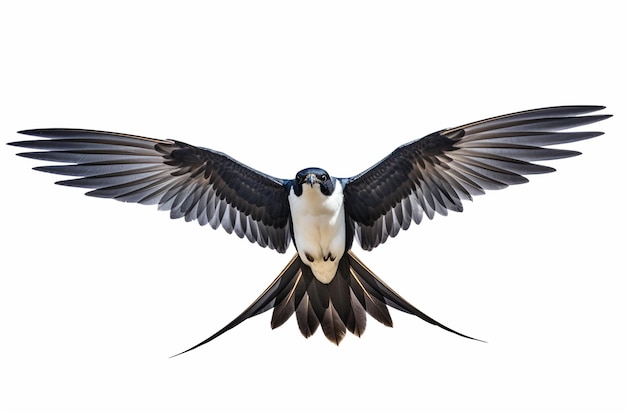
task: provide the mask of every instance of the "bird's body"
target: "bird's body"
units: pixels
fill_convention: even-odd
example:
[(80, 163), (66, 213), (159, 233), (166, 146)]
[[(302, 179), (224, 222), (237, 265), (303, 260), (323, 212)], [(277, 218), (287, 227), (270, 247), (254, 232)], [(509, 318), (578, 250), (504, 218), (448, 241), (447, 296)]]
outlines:
[(301, 194), (297, 195), (294, 187), (289, 193), (289, 204), (293, 228), (293, 239), (300, 258), (303, 263), (311, 268), (316, 279), (327, 285), (335, 276), (339, 261), (346, 251), (346, 224), (343, 197), (343, 190), (340, 182), (327, 176), (328, 181), (334, 181), (332, 192), (328, 196), (321, 191), (320, 184), (314, 182), (310, 184), (303, 184)]
[(393, 325), (387, 305), (413, 315), (460, 336), (468, 337), (432, 319), (397, 294), (361, 262), (350, 249), (355, 239), (364, 250), (371, 250), (426, 217), (462, 210), (462, 201), (491, 190), (527, 182), (526, 175), (553, 172), (550, 168), (533, 162), (570, 157), (580, 153), (549, 146), (597, 137), (602, 132), (572, 131), (568, 129), (607, 119), (608, 115), (586, 115), (604, 108), (599, 106), (561, 106), (518, 112), (436, 132), (401, 146), (368, 170), (349, 178), (334, 178), (321, 168), (307, 168), (297, 173), (295, 179), (279, 179), (257, 171), (222, 153), (173, 140), (163, 140), (116, 133), (78, 129), (42, 129), (19, 132), (48, 139), (16, 142), (10, 144), (37, 150), (19, 154), (26, 157), (63, 164), (38, 167), (41, 171), (74, 177), (59, 184), (93, 189), (89, 195), (145, 204), (157, 204), (160, 209), (170, 211), (170, 216), (222, 228), (228, 232), (283, 254), (294, 241), (297, 253), (265, 291), (240, 315), (219, 331), (186, 351), (207, 343), (251, 317), (272, 309), (271, 328), (278, 327), (295, 314), (301, 333), (308, 338), (320, 326), (328, 339), (338, 344), (347, 331), (359, 336), (364, 332), (368, 314), (387, 326)]

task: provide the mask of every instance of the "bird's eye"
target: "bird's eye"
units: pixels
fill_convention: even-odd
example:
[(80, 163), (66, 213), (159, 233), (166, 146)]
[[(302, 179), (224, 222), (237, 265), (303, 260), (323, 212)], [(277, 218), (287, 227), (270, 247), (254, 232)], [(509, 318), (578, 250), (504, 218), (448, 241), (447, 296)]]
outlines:
[(320, 178), (322, 179), (320, 180), (324, 182), (328, 180), (328, 176), (326, 174), (322, 174)]

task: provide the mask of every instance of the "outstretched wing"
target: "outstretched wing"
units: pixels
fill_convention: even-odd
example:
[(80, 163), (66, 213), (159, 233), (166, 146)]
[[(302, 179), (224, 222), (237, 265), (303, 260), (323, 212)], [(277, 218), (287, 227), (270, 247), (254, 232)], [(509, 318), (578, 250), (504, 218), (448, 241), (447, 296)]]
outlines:
[(343, 180), (346, 213), (354, 224), (357, 237), (363, 249), (370, 250), (409, 227), (411, 222), (420, 223), (424, 214), (431, 220), (436, 212), (445, 216), (449, 210), (461, 212), (463, 208), (461, 200), (471, 200), (473, 195), (483, 194), (485, 190), (501, 189), (510, 185), (528, 182), (526, 175), (553, 172), (552, 168), (531, 163), (535, 161), (564, 158), (578, 155), (579, 152), (544, 147), (552, 145), (573, 142), (600, 136), (602, 132), (559, 132), (564, 130), (606, 119), (609, 115), (583, 115), (605, 108), (600, 106), (562, 106), (525, 111), (492, 118), (450, 129), (440, 131), (401, 146), (374, 166), (354, 177)]
[(202, 225), (210, 224), (215, 230), (220, 225), (228, 232), (283, 253), (290, 243), (288, 192), (285, 187), (286, 181), (266, 175), (244, 165), (222, 153), (172, 140), (161, 140), (123, 134), (79, 129), (41, 129), (18, 132), (27, 135), (43, 137), (49, 139), (14, 142), (9, 144), (38, 150), (18, 154), (28, 158), (68, 164), (36, 167), (40, 171), (79, 178), (56, 182), (59, 184), (93, 189), (87, 195), (145, 204), (158, 204), (159, 209), (170, 211), (171, 219), (184, 217), (187, 222), (196, 220)]

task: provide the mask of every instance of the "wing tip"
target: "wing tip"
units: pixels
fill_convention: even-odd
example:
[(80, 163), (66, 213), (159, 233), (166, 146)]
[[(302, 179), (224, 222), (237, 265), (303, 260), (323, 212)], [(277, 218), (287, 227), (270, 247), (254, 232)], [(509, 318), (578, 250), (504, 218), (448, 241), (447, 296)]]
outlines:
[(602, 105), (558, 105), (554, 106), (542, 107), (534, 109), (528, 110), (528, 112), (541, 111), (566, 110), (571, 111), (578, 115), (600, 111), (606, 109), (606, 106)]
[(70, 130), (71, 129), (53, 128), (40, 128), (36, 129), (28, 129), (17, 131), (18, 134), (26, 135), (31, 136), (45, 137), (49, 137), (51, 133)]

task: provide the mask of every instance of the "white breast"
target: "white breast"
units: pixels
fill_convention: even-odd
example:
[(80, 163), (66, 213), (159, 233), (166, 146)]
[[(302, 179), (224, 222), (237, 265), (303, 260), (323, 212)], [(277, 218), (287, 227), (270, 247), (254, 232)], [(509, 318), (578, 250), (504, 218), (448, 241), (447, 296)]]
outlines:
[(338, 180), (333, 193), (329, 197), (322, 193), (318, 184), (312, 186), (303, 184), (303, 193), (297, 197), (292, 189), (289, 196), (289, 200), (294, 232), (294, 240), (300, 257), (305, 264), (310, 266), (315, 276), (320, 282), (328, 283), (334, 278), (338, 264), (345, 251), (345, 219), (342, 188)]

